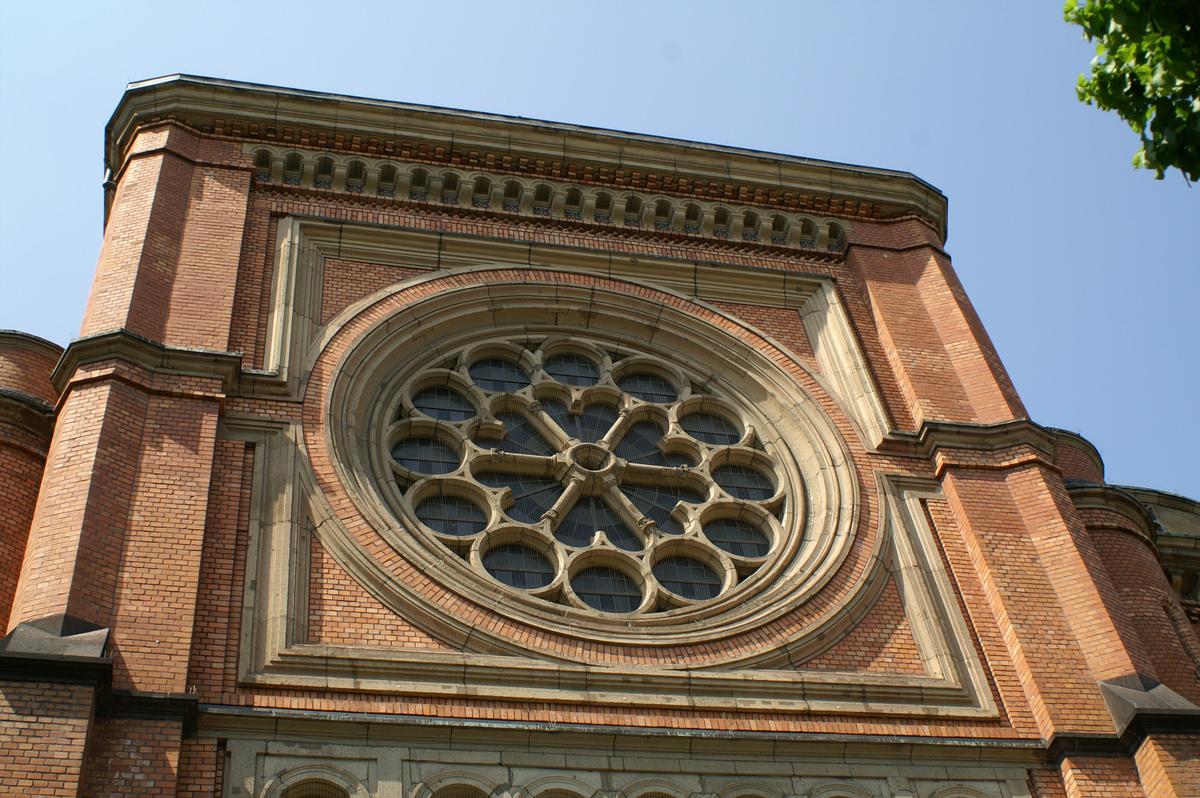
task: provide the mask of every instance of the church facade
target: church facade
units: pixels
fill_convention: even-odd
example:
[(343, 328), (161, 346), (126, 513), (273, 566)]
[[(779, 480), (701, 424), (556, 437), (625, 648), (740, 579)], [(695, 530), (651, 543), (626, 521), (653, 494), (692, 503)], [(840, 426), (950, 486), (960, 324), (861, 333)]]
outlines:
[(19, 332), (0, 332), (0, 789), (5, 795), (446, 798), (1029, 798), (1200, 795), (1200, 503), (1154, 490), (1107, 485), (1101, 456), (1084, 438), (1031, 421), (945, 253), (947, 198), (907, 173), (568, 125), (175, 75), (129, 86), (106, 130), (105, 236), (79, 338), (64, 348)]

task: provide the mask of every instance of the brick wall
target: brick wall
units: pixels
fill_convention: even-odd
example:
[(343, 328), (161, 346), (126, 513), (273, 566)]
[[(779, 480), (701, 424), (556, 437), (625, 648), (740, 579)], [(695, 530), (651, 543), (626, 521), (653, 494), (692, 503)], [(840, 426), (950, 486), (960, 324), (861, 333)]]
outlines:
[[(1137, 670), (1154, 672), (1184, 694), (1200, 698), (1200, 683), (1165, 633), (1139, 588), (1163, 579), (1125, 533), (1087, 532), (1058, 475), (1102, 478), (1088, 459), (1066, 446), (1053, 466), (1021, 444), (1002, 452), (937, 453), (935, 461), (869, 450), (821, 382), (808, 337), (796, 311), (723, 302), (726, 319), (699, 309), (690, 311), (749, 339), (740, 322), (775, 339), (800, 361), (786, 365), (847, 442), (849, 460), (860, 473), (860, 523), (854, 548), (822, 593), (822, 603), (844, 596), (875, 555), (883, 511), (877, 476), (888, 473), (941, 482), (945, 496), (923, 505), (1000, 711), (997, 718), (967, 720), (562, 703), (335, 691), (316, 686), (283, 690), (238, 682), (236, 667), (247, 556), (253, 448), (217, 437), (222, 412), (304, 422), (315, 474), (349, 520), (354, 502), (337, 493), (323, 442), (323, 381), (333, 361), (318, 363), (305, 404), (267, 396), (226, 396), (219, 380), (165, 373), (152, 364), (92, 363), (70, 376), (35, 510), (41, 462), (0, 451), (0, 502), (32, 517), (28, 546), (17, 544), (20, 523), (0, 532), (0, 620), (20, 548), (26, 552), (9, 625), (63, 611), (110, 628), (116, 687), (170, 693), (196, 688), (203, 702), (233, 706), (723, 730), (970, 737), (1036, 742), (1064, 733), (1107, 735), (1114, 729), (1095, 682)], [(915, 430), (928, 419), (980, 424), (1021, 418), (1024, 408), (934, 232), (919, 220), (857, 221), (846, 260), (719, 242), (429, 207), (387, 199), (253, 185), (241, 142), (164, 123), (146, 128), (125, 155), (83, 327), (84, 335), (123, 327), (171, 346), (244, 351), (246, 368), (263, 365), (277, 219), (290, 215), (754, 267), (766, 266), (833, 279), (888, 413), (899, 430)], [(209, 737), (183, 740), (178, 722), (106, 717), (94, 722), (83, 795), (207, 795), (220, 790), (221, 742)], [(314, 540), (309, 551), (307, 629), (310, 643), (397, 648), (448, 648), (370, 595)], [(81, 774), (92, 697), (84, 688), (18, 686), (3, 694), (0, 740), (33, 740), (37, 755), (12, 754), (0, 785), (43, 767), (41, 748), (57, 751), (56, 789), (72, 795)], [(1030, 773), (1036, 796), (1133, 796), (1161, 789), (1191, 789), (1196, 739), (1181, 737), (1149, 740), (1134, 760), (1120, 757), (1075, 757)], [(806, 669), (924, 674), (899, 591), (891, 582), (865, 619), (849, 635), (807, 663)], [(324, 323), (358, 300), (418, 273), (417, 269), (332, 257), (325, 260), (319, 320)], [(0, 376), (51, 402), (59, 399), (46, 379), (30, 377), (31, 365), (0, 350)], [(376, 531), (347, 524), (401, 578), (406, 566)], [(680, 652), (601, 652), (597, 645), (586, 654), (676, 665)], [(696, 655), (695, 665), (761, 641), (731, 637)], [(429, 583), (429, 599), (456, 613), (477, 611)], [(574, 284), (628, 291), (617, 281), (553, 277)], [(803, 625), (817, 609), (802, 607), (785, 623)], [(363, 333), (370, 320), (354, 319), (344, 339)], [(575, 642), (549, 654), (573, 656), (586, 649)], [(513, 269), (509, 277), (551, 276)]]
[(0, 681), (0, 794), (73, 798), (78, 794), (93, 706), (93, 688), (89, 686), (9, 681)]

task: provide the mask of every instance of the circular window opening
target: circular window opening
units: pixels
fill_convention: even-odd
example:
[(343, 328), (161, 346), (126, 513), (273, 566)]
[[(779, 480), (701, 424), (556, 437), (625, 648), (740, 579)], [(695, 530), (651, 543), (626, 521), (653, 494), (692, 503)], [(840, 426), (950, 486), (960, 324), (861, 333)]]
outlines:
[(530, 385), (530, 375), (519, 365), (511, 361), (499, 358), (487, 358), (474, 362), (467, 371), (473, 382), (484, 390), (490, 392), (516, 392)]
[(740, 499), (763, 500), (770, 498), (775, 492), (774, 483), (769, 477), (754, 468), (747, 466), (733, 464), (721, 466), (713, 470), (712, 475), (715, 482), (730, 495)]
[(655, 403), (667, 403), (674, 402), (678, 397), (678, 392), (668, 380), (656, 374), (643, 372), (635, 372), (622, 377), (618, 381), (618, 386), (625, 392), (645, 401)]
[(457, 469), (460, 462), (460, 455), (448, 445), (431, 437), (412, 437), (400, 441), (392, 447), (391, 454), (396, 463), (412, 471), (429, 475), (449, 473)]
[(413, 396), (414, 407), (423, 414), (435, 419), (454, 422), (463, 421), (475, 416), (476, 412), (474, 407), (468, 399), (458, 392), (446, 387), (438, 387), (426, 388)]
[(725, 446), (736, 444), (742, 437), (742, 429), (731, 421), (719, 415), (708, 412), (697, 412), (684, 416), (680, 421), (680, 425), (689, 435), (708, 444)]
[(520, 544), (504, 544), (491, 549), (482, 556), (483, 567), (494, 577), (508, 586), (526, 590), (542, 588), (550, 584), (554, 578), (554, 571), (547, 558), (531, 547)]
[(600, 369), (594, 362), (584, 356), (571, 353), (552, 355), (545, 362), (544, 369), (549, 376), (568, 385), (579, 386), (588, 386), (596, 384), (599, 380), (600, 374)]
[(721, 589), (721, 578), (711, 567), (695, 558), (679, 555), (664, 558), (654, 565), (653, 572), (660, 584), (669, 591), (684, 598), (692, 600), (708, 600), (718, 595)]
[(702, 526), (704, 533), (716, 546), (733, 555), (741, 557), (756, 558), (765, 556), (770, 551), (770, 541), (760, 528), (750, 523), (736, 519), (717, 519)]
[[(612, 614), (670, 612), (686, 603), (719, 600), (767, 562), (776, 541), (787, 540), (780, 524), (792, 493), (778, 490), (777, 479), (792, 479), (778, 447), (746, 431), (764, 426), (751, 409), (720, 393), (712, 378), (692, 374), (668, 359), (621, 344), (617, 355), (584, 354), (614, 350), (612, 342), (580, 336), (571, 340), (523, 335), (486, 341), (505, 355), (471, 356), (478, 346), (469, 341), (440, 349), (404, 372), (393, 373), (379, 400), (400, 413), (382, 433), (391, 436), (398, 515), (417, 521), (426, 541), (468, 558), (471, 568), (493, 584), (533, 592), (529, 600), (573, 604)], [(645, 574), (679, 601), (653, 601), (638, 574)], [(586, 568), (569, 565), (582, 553), (590, 557)], [(570, 590), (542, 590), (566, 578)], [(621, 562), (590, 560), (593, 551)], [(529, 372), (521, 363), (543, 363), (543, 367)], [(473, 543), (480, 555), (468, 554)]]
[(469, 536), (481, 531), (487, 526), (487, 515), (471, 501), (455, 496), (434, 496), (420, 502), (415, 508), (416, 515), (425, 525), (442, 534), (456, 536)]
[(577, 596), (590, 607), (605, 612), (623, 613), (634, 612), (642, 602), (642, 592), (632, 578), (616, 568), (605, 566), (595, 566), (581, 571), (571, 580), (572, 588)]

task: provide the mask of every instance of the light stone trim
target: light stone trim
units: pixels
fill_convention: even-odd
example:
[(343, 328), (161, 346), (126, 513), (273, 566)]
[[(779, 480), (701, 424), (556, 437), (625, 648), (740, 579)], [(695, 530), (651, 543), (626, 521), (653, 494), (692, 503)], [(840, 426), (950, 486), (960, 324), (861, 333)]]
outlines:
[[(445, 548), (470, 548), (469, 566), (481, 588), (480, 601), (499, 587), (479, 561), (485, 540), (519, 541), (547, 551), (557, 577), (546, 587), (526, 592), (503, 586), (511, 602), (527, 603), (562, 592), (563, 603), (597, 620), (623, 622), (629, 616), (594, 611), (575, 596), (567, 575), (594, 564), (612, 565), (636, 581), (644, 598), (638, 615), (656, 613), (661, 602), (673, 603), (676, 615), (702, 603), (673, 595), (661, 587), (650, 566), (657, 557), (678, 553), (705, 561), (724, 581), (718, 597), (703, 603), (703, 617), (712, 617), (714, 603), (740, 603), (747, 600), (743, 587), (763, 582), (758, 573), (773, 560), (822, 562), (834, 546), (805, 545), (787, 529), (805, 529), (805, 482), (783, 442), (783, 433), (744, 403), (735, 411), (730, 400), (718, 394), (710, 373), (687, 373), (680, 365), (625, 342), (609, 341), (606, 345), (628, 353), (614, 369), (656, 371), (670, 375), (680, 398), (664, 407), (644, 404), (623, 407), (612, 429), (622, 433), (643, 418), (663, 421), (669, 439), (680, 440), (686, 435), (679, 425), (680, 408), (718, 406), (740, 421), (744, 436), (734, 447), (710, 446), (692, 440), (696, 464), (686, 468), (678, 481), (714, 486), (711, 470), (725, 464), (757, 464), (776, 484), (773, 496), (761, 502), (714, 495), (690, 507), (682, 534), (664, 534), (634, 506), (617, 507), (631, 528), (642, 528), (644, 549), (635, 553), (619, 550), (608, 538), (574, 553), (552, 535), (551, 522), (512, 523), (506, 519), (499, 495), (472, 477), (475, 464), (501, 459), (466, 433), (475, 424), (498, 423), (488, 407), (515, 401), (513, 393), (490, 399), (458, 372), (431, 369), (417, 357), (405, 371), (395, 372), (392, 358), (377, 348), (373, 355), (387, 361), (386, 374), (357, 376), (369, 394), (377, 394), (379, 384), (389, 384), (379, 401), (362, 411), (373, 415), (365, 433), (370, 439), (366, 466), (376, 473), (377, 490), (388, 509), (409, 527), (409, 533), (442, 556)], [(442, 483), (457, 486), (489, 515), (486, 529), (469, 538), (441, 537), (421, 525), (411, 499), (396, 489), (390, 477), (397, 468), (388, 453), (393, 437), (380, 429), (386, 427), (403, 436), (442, 436), (463, 453), (457, 470), (430, 476), (412, 473), (418, 489)], [(477, 405), (477, 415), (462, 423), (436, 422), (415, 416), (389, 424), (401, 402), (410, 414), (407, 398), (434, 373), (441, 374)], [(581, 352), (601, 364), (601, 378), (595, 386), (570, 388), (565, 402), (613, 399), (619, 392), (609, 377), (614, 371), (603, 340), (571, 328), (571, 337), (554, 335), (526, 349), (540, 353)], [(755, 517), (773, 543), (771, 554), (751, 559), (736, 557), (712, 545), (701, 531), (701, 523), (717, 517)], [(511, 344), (513, 337), (491, 328), (483, 339), (469, 335), (464, 346), (452, 349), (448, 334), (434, 362), (451, 357), (466, 362), (473, 351), (491, 352)], [(520, 296), (505, 297), (502, 284), (490, 284), (480, 307), (494, 301), (497, 315), (504, 309), (532, 322), (536, 312), (520, 310)], [(570, 440), (547, 440), (562, 449), (555, 457), (539, 459), (556, 470), (544, 476), (578, 476), (565, 456)], [(534, 384), (520, 396), (525, 399), (560, 383), (541, 379), (534, 366)], [(624, 463), (613, 452), (609, 468), (595, 476), (616, 486), (615, 471)], [(694, 380), (708, 385), (704, 397), (690, 395)], [(783, 519), (777, 520), (766, 507), (778, 507), (785, 501)], [(581, 494), (581, 486), (565, 485), (562, 496)], [(739, 565), (747, 578), (739, 585), (731, 583)], [(513, 334), (524, 340), (533, 328), (528, 323)], [(827, 536), (830, 544), (847, 537), (843, 530)], [(817, 511), (844, 512), (832, 501), (830, 511), (819, 501)], [(612, 431), (599, 445), (607, 451), (612, 448)], [(357, 408), (334, 413), (359, 418)], [(552, 611), (552, 625), (562, 624), (557, 608)], [(680, 469), (662, 466), (657, 477)], [(397, 550), (407, 550), (406, 540), (396, 540)], [(659, 637), (665, 616), (658, 623), (653, 635)], [(541, 364), (540, 356), (527, 356), (531, 364)], [(559, 504), (550, 511), (559, 520)], [(714, 631), (705, 625), (703, 635)]]
[[(853, 225), (845, 219), (782, 211), (768, 206), (718, 202), (650, 193), (633, 193), (612, 188), (525, 177), (355, 155), (317, 152), (279, 146), (245, 143), (243, 153), (254, 158), (256, 183), (306, 189), (319, 189), (527, 217), (578, 222), (657, 233), (685, 234), (705, 238), (783, 247), (809, 252), (843, 254)], [(333, 175), (359, 169), (366, 175), (362, 183), (349, 184), (335, 177), (329, 187), (317, 185), (315, 164), (326, 159), (333, 163)], [(297, 177), (292, 179), (284, 168), (290, 159), (298, 159)], [(712, 220), (727, 216), (723, 235), (718, 235)], [(692, 232), (686, 218), (697, 209), (700, 222)], [(396, 176), (388, 182), (381, 182), (381, 174)], [(540, 195), (547, 197), (543, 203), (534, 200)], [(447, 184), (455, 185), (454, 191), (443, 188)], [(477, 192), (479, 184), (489, 187)], [(608, 211), (597, 210), (602, 203)]]
[[(727, 302), (799, 310), (821, 373), (813, 375), (841, 405), (858, 428), (865, 446), (878, 448), (892, 427), (847, 313), (828, 278), (784, 271), (610, 253), (583, 249), (483, 239), (479, 237), (285, 217), (279, 221), (263, 372), (245, 372), (242, 391), (298, 398), (305, 369), (334, 328), (378, 296), (367, 298), (344, 311), (324, 327), (320, 326), (322, 278), (327, 256), (426, 270), (432, 275), (491, 267), (538, 268), (582, 273), (641, 283), (700, 302)], [(781, 350), (788, 348), (759, 332)]]
[(523, 733), (496, 729), (487, 735), (407, 729), (352, 722), (271, 721), (201, 716), (201, 736), (218, 735), (227, 740), (228, 754), (224, 798), (276, 798), (282, 785), (321, 775), (358, 798), (466, 798), (538, 798), (543, 795), (582, 798), (854, 798), (1030, 798), (1027, 769), (1041, 765), (1032, 749), (1015, 756), (982, 748), (962, 749), (916, 746), (797, 743), (781, 747), (769, 743), (727, 739), (645, 738), (615, 741), (603, 734), (544, 734), (533, 740)]
[(139, 128), (163, 119), (174, 119), (200, 130), (209, 129), (216, 121), (246, 123), (268, 127), (331, 131), (340, 136), (391, 141), (399, 137), (434, 150), (480, 151), (531, 163), (568, 161), (603, 169), (676, 175), (700, 182), (732, 183), (740, 187), (849, 199), (877, 207), (886, 214), (915, 213), (933, 221), (945, 239), (947, 199), (940, 191), (909, 173), (717, 145), (536, 120), (182, 75), (174, 75), (130, 84), (107, 127), (105, 166), (117, 173)]
[[(290, 788), (311, 781), (315, 781), (343, 790), (347, 798), (370, 798), (381, 793), (377, 790), (371, 792), (361, 780), (344, 769), (344, 763), (339, 761), (338, 765), (326, 764), (326, 760), (318, 764), (303, 764), (284, 771), (267, 780), (258, 795), (262, 798), (284, 798)], [(260, 757), (262, 770), (270, 770), (274, 764), (271, 760), (280, 757)]]
[[(612, 672), (561, 661), (529, 658), (529, 652), (449, 618), (408, 595), (351, 541), (319, 495), (303, 456), (299, 428), (263, 420), (225, 418), (224, 435), (255, 444), (255, 463), (250, 556), (244, 611), (238, 671), (243, 683), (394, 691), (398, 683), (413, 693), (527, 698), (749, 709), (760, 708), (991, 718), (996, 712), (946, 577), (928, 579), (927, 565), (940, 572), (940, 561), (921, 559), (932, 538), (921, 513), (903, 522), (895, 520), (915, 512), (908, 498), (897, 499), (872, 570), (855, 594), (800, 639), (782, 647), (774, 663), (744, 661), (741, 672), (691, 671), (684, 680), (677, 671)], [(346, 319), (401, 286), (479, 270), (482, 264), (546, 268), (639, 281), (686, 297), (806, 309), (805, 325), (815, 324), (813, 338), (822, 372), (839, 378), (819, 378), (862, 430), (878, 430), (883, 414), (864, 411), (863, 397), (876, 396), (852, 330), (831, 284), (822, 278), (775, 271), (620, 256), (610, 254), (290, 218), (281, 221), (266, 374), (243, 375), (242, 388), (299, 398), (316, 355)], [(462, 649), (461, 653), (393, 651), (307, 644), (305, 640), (307, 552), (307, 536), (314, 533), (334, 558), (380, 601), (425, 631)], [(853, 673), (798, 673), (790, 668), (848, 632), (867, 612), (891, 568), (907, 601), (926, 610), (910, 619), (931, 675), (917, 678)], [(323, 327), (319, 326), (321, 271), (328, 255), (430, 269), (430, 273), (362, 300)], [(925, 537), (903, 550), (888, 542), (895, 532)], [(913, 493), (913, 486), (884, 480), (889, 497)]]
[[(917, 596), (936, 611), (908, 615), (925, 660), (947, 674), (921, 677), (793, 670), (689, 671), (603, 668), (531, 657), (529, 651), (487, 637), (407, 598), (372, 561), (331, 533), (337, 525), (305, 476), (295, 425), (226, 417), (222, 427), (223, 437), (254, 442), (255, 454), (242, 637), (239, 648), (239, 680), (245, 684), (511, 699), (515, 694), (524, 699), (735, 709), (807, 710), (942, 717), (995, 717), (996, 709), (968, 637), (944, 573)], [(307, 518), (313, 519), (317, 536), (335, 559), (386, 605), (429, 632), (464, 648), (460, 653), (357, 648), (303, 643), (303, 619), (306, 615)], [(896, 554), (901, 564), (893, 573), (907, 597), (913, 579), (928, 580), (919, 552), (937, 551), (922, 515), (890, 526), (889, 539), (913, 534), (913, 564), (905, 568), (909, 547), (901, 543)], [(865, 610), (851, 605), (830, 613), (829, 621), (807, 630), (808, 657), (853, 626), (845, 619), (861, 617)], [(911, 511), (922, 494), (888, 478), (888, 491), (911, 494), (889, 500), (894, 510), (888, 517)], [(882, 567), (857, 595), (870, 597), (887, 571)], [(803, 640), (788, 648), (789, 653), (804, 655)], [(949, 618), (950, 629), (936, 629)]]
[[(573, 634), (618, 645), (702, 645), (717, 637), (745, 633), (779, 618), (816, 594), (840, 566), (858, 527), (858, 487), (842, 437), (815, 402), (777, 363), (754, 347), (701, 318), (639, 295), (561, 282), (533, 283), (499, 279), (441, 291), (381, 319), (341, 356), (332, 373), (326, 404), (329, 422), (321, 448), (330, 454), (338, 483), (346, 487), (366, 521), (423, 573), (437, 573), (478, 606), (491, 607), (498, 600), (489, 580), (482, 585), (457, 558), (431, 557), (427, 546), (415, 545), (410, 530), (396, 530), (395, 517), (377, 491), (381, 446), (369, 437), (379, 427), (376, 376), (428, 355), (431, 348), (447, 353), (475, 340), (482, 328), (502, 338), (520, 332), (602, 336), (617, 344), (626, 339), (645, 342), (642, 348), (689, 364), (699, 383), (714, 381), (742, 407), (755, 406), (766, 448), (789, 453), (793, 494), (804, 485), (807, 525), (792, 558), (782, 558), (760, 571), (753, 581), (755, 592), (742, 591), (738, 601), (717, 599), (661, 622), (649, 621), (636, 627), (600, 614), (567, 613)], [(550, 635), (561, 635), (565, 619), (559, 610), (548, 612), (542, 603), (511, 601), (505, 596), (506, 613)], [(340, 536), (338, 523), (329, 526), (330, 536)]]

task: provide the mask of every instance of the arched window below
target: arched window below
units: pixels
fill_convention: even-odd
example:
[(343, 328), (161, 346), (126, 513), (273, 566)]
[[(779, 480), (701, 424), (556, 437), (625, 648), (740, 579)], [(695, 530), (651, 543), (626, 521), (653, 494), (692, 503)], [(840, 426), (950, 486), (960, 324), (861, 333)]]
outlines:
[(364, 162), (355, 160), (351, 162), (348, 167), (345, 187), (348, 192), (355, 193), (362, 193), (364, 189), (366, 176), (366, 168)]
[(582, 220), (582, 204), (583, 202), (581, 189), (573, 188), (568, 191), (564, 207), (564, 214), (565, 218), (573, 220)]
[(611, 195), (603, 192), (597, 195), (594, 216), (594, 221), (598, 223), (612, 224), (612, 209), (613, 203)]
[(804, 219), (801, 225), (801, 233), (799, 242), (801, 246), (810, 247), (814, 246), (816, 242), (816, 224), (810, 219)]
[(350, 798), (346, 790), (338, 786), (319, 779), (310, 779), (291, 786), (283, 793), (282, 798)]
[(292, 152), (286, 156), (284, 165), (283, 182), (288, 185), (300, 185), (302, 177), (302, 160), (300, 154)]
[(828, 226), (828, 240), (827, 247), (829, 251), (841, 251), (844, 247), (846, 242), (844, 230), (839, 224), (831, 222)]
[(630, 197), (627, 201), (625, 206), (623, 223), (625, 227), (641, 228), (641, 223), (642, 203), (639, 197)]
[(743, 216), (742, 240), (747, 241), (759, 241), (760, 220), (756, 213), (747, 211)]
[(520, 184), (515, 181), (509, 181), (505, 186), (502, 207), (504, 211), (512, 213), (518, 213), (520, 209), (522, 194), (522, 188)]
[(778, 214), (772, 218), (771, 237), (771, 243), (777, 245), (785, 245), (787, 242), (788, 228), (788, 222), (785, 216)]
[(728, 238), (731, 216), (730, 212), (724, 208), (718, 208), (714, 216), (713, 235), (719, 238)]
[(430, 178), (429, 174), (426, 170), (417, 168), (411, 173), (409, 198), (416, 201), (423, 201), (428, 199), (428, 193), (430, 182)]
[(396, 168), (390, 164), (382, 167), (377, 186), (377, 193), (381, 196), (390, 197), (394, 197), (397, 183), (398, 173)]
[(671, 226), (672, 212), (672, 206), (667, 200), (661, 200), (656, 204), (654, 224), (656, 230), (661, 231), (670, 230)]
[(533, 213), (538, 216), (549, 216), (551, 211), (551, 205), (552, 193), (550, 187), (546, 185), (539, 185), (535, 191), (533, 205)]
[(272, 157), (270, 151), (265, 149), (257, 151), (255, 159), (255, 179), (262, 181), (269, 180), (272, 163)]
[(442, 194), (441, 198), (442, 202), (449, 204), (457, 204), (459, 200), (459, 179), (457, 175), (453, 173), (445, 173), (442, 178)]
[(332, 188), (334, 164), (332, 158), (326, 156), (320, 158), (317, 163), (314, 181), (314, 187), (326, 189)]
[(490, 205), (490, 193), (491, 189), (490, 182), (486, 177), (478, 177), (474, 183), (472, 197), (472, 206), (478, 208), (488, 208)]

